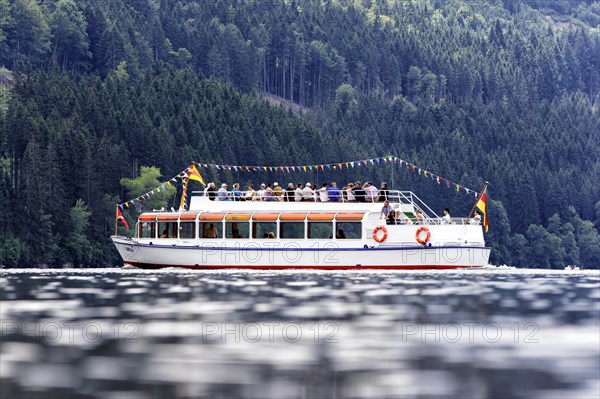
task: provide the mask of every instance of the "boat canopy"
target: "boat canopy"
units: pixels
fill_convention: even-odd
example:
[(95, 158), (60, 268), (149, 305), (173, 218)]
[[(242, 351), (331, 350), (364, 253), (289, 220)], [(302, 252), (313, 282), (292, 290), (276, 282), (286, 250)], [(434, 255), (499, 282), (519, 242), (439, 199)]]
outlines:
[(251, 220), (256, 221), (302, 221), (306, 220), (313, 221), (330, 221), (334, 220), (343, 221), (361, 221), (366, 212), (262, 212), (216, 212), (188, 211), (180, 213), (169, 212), (163, 213), (144, 213), (139, 216), (139, 221), (142, 222), (168, 221), (172, 222), (183, 221), (195, 221), (196, 219), (200, 221), (247, 221)]

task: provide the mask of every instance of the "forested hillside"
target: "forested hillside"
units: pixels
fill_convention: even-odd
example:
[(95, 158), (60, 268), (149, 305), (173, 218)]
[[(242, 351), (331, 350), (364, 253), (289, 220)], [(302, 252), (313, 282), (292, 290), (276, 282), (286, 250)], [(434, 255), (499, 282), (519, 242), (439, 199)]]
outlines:
[[(393, 154), (478, 191), (489, 179), (491, 229), (487, 239), (494, 249), (492, 262), (532, 267), (600, 266), (600, 1), (393, 1), (228, 0), (215, 2), (184, 0), (0, 0), (0, 146), (1, 172), (0, 265), (97, 265), (118, 263), (118, 258), (108, 239), (114, 228), (114, 205), (138, 195), (120, 184), (121, 177), (137, 178), (141, 166), (156, 166), (167, 180), (193, 161), (222, 164), (287, 165), (330, 163)], [(475, 199), (404, 169), (384, 164), (350, 172), (322, 171), (318, 180), (394, 180), (395, 188), (414, 190), (437, 209), (450, 206), (456, 216), (468, 212)], [(210, 180), (247, 183), (270, 180), (317, 181), (315, 173), (293, 173), (288, 176), (210, 170), (202, 170)], [(262, 97), (266, 94), (296, 107), (274, 107)], [(133, 222), (136, 210), (128, 210), (126, 216)]]

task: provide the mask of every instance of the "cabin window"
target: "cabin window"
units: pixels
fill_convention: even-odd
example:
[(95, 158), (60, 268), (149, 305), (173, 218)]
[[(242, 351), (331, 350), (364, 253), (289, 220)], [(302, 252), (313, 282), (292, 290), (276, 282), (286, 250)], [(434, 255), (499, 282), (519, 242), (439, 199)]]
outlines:
[(304, 222), (280, 222), (280, 238), (285, 239), (304, 239)]
[(159, 238), (177, 238), (177, 222), (159, 222), (158, 225)]
[(155, 222), (140, 222), (139, 225), (139, 238), (155, 238), (155, 234), (156, 226)]
[(204, 223), (200, 223), (200, 236), (203, 238), (223, 238), (223, 230), (221, 222), (206, 222)]
[(237, 238), (249, 238), (249, 222), (226, 222), (226, 238), (236, 239)]
[(253, 238), (260, 239), (267, 239), (276, 237), (277, 226), (276, 222), (253, 222)]
[(333, 224), (330, 222), (308, 222), (308, 239), (331, 239), (333, 234)]
[(180, 238), (183, 239), (192, 239), (196, 238), (195, 229), (195, 222), (181, 222), (180, 225)]
[(362, 239), (362, 223), (358, 222), (339, 222), (338, 220), (337, 225), (336, 239)]

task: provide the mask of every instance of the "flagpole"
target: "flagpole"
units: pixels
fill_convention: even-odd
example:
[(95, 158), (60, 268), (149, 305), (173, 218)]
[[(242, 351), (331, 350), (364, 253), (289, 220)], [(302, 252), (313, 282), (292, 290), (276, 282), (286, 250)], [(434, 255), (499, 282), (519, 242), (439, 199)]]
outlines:
[(117, 204), (115, 208), (115, 236), (117, 236), (118, 232), (118, 209), (119, 205)]
[(477, 198), (474, 205), (469, 214), (467, 218), (468, 219), (470, 219), (472, 214), (474, 211), (479, 201), (485, 192), (489, 183), (490, 182), (486, 181), (482, 190), (480, 194)]

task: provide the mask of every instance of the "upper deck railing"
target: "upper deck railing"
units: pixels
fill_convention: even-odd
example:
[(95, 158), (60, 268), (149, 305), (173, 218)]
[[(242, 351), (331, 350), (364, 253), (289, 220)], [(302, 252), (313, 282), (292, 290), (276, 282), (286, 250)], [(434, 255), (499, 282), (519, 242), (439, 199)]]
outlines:
[[(327, 203), (383, 203), (386, 199), (391, 203), (411, 205), (415, 211), (420, 210), (423, 214), (425, 219), (431, 224), (435, 224), (435, 220), (441, 218), (434, 211), (415, 194), (411, 191), (387, 190), (380, 190), (376, 196), (358, 195), (354, 194), (355, 200), (348, 200), (348, 195), (342, 190), (340, 190), (339, 199), (335, 201), (328, 200)], [(248, 197), (245, 192), (237, 191), (220, 191), (216, 190), (207, 192), (201, 191), (193, 191), (192, 195), (201, 197), (208, 196), (210, 200), (219, 201), (230, 201), (251, 202), (255, 201), (262, 202), (321, 202), (319, 192), (315, 191), (307, 198), (304, 192), (301, 201), (295, 201), (296, 196), (294, 192), (278, 191), (273, 191), (270, 196), (260, 195), (256, 191), (255, 195)]]

